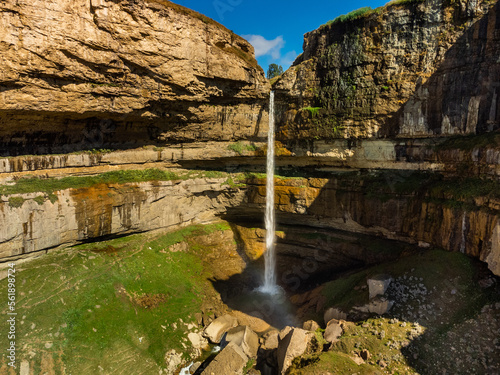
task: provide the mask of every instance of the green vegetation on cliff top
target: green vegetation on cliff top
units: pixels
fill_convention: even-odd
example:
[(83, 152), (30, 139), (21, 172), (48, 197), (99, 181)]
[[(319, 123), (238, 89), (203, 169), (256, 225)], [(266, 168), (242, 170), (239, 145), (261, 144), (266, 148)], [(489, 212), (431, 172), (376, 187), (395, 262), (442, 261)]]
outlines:
[(229, 173), (218, 171), (204, 170), (175, 172), (166, 170), (154, 169), (134, 170), (120, 170), (108, 172), (92, 176), (75, 176), (60, 178), (21, 178), (15, 181), (14, 184), (5, 184), (0, 186), (0, 195), (23, 194), (28, 193), (41, 192), (49, 194), (49, 199), (51, 199), (51, 194), (57, 191), (73, 188), (86, 188), (100, 184), (116, 184), (135, 183), (153, 181), (161, 181), (184, 180), (196, 178), (227, 178)]
[(321, 26), (322, 27), (348, 22), (367, 17), (370, 15), (380, 13), (384, 9), (391, 6), (416, 4), (425, 2), (423, 0), (393, 0), (388, 3), (384, 6), (374, 9), (370, 7), (365, 7), (355, 10), (354, 10), (347, 14), (341, 15)]

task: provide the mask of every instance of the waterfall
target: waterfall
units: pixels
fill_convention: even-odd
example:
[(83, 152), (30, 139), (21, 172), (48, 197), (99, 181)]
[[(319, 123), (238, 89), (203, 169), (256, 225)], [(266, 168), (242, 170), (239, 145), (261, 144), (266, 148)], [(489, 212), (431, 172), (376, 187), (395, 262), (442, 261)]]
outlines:
[(276, 284), (276, 278), (275, 269), (276, 265), (275, 252), (275, 221), (274, 198), (274, 91), (271, 91), (270, 95), (269, 110), (269, 127), (268, 136), (267, 159), (266, 175), (267, 179), (266, 184), (266, 206), (265, 217), (266, 239), (265, 264), (265, 275), (264, 284), (260, 291), (273, 294), (278, 292), (279, 290)]
[(461, 253), (465, 253), (466, 247), (466, 213), (464, 212), (462, 219), (462, 227), (461, 238), (460, 251)]

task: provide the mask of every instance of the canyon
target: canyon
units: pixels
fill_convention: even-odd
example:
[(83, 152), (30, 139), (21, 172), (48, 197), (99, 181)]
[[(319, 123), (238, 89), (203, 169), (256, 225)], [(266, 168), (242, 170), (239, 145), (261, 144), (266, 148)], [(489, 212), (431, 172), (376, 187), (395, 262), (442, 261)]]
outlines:
[[(265, 174), (270, 90), (275, 90), (276, 147), (275, 205), (277, 220), (278, 275), (283, 276), (295, 263), (322, 253), (327, 261), (316, 265), (317, 278), (399, 259), (407, 244), (412, 253), (436, 248), (465, 255), (484, 264), (492, 278), (500, 276), (500, 36), (500, 2), (484, 0), (393, 1), (382, 7), (330, 22), (304, 35), (304, 51), (287, 71), (270, 83), (255, 59), (253, 48), (247, 41), (206, 16), (165, 0), (46, 0), (42, 1), (6, 0), (0, 3), (0, 261), (23, 261), (45, 253), (132, 235), (154, 235), (217, 222), (222, 218), (230, 223), (218, 245), (233, 255), (209, 253), (206, 260), (194, 243), (165, 246), (161, 251), (185, 252), (190, 245), (202, 263), (229, 257), (239, 264), (226, 273), (212, 270), (214, 280), (236, 279), (223, 287), (224, 295), (240, 278), (254, 279), (244, 269), (262, 261), (265, 235), (261, 227), (266, 199)], [(306, 296), (293, 296), (304, 307), (320, 293), (308, 290)], [(380, 242), (383, 249), (363, 244)]]

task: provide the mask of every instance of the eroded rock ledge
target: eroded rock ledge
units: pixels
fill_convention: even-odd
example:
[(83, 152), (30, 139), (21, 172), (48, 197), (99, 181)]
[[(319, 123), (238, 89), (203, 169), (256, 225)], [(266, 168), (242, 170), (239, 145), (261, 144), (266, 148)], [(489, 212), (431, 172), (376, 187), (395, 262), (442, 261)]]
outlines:
[(0, 153), (6, 155), (54, 153), (96, 148), (125, 148), (179, 141), (229, 140), (264, 136), (267, 122), (265, 110), (269, 87), (262, 70), (255, 61), (253, 47), (246, 41), (207, 17), (167, 1), (145, 0), (134, 1), (124, 0), (52, 0), (37, 2), (6, 0), (0, 6), (0, 124)]
[(0, 202), (0, 222), (10, 224), (0, 226), (0, 258), (16, 256), (88, 240), (92, 240), (109, 235), (119, 235), (180, 227), (192, 224), (209, 222), (229, 207), (242, 203), (244, 196), (244, 191), (230, 188), (226, 183), (227, 178), (219, 179), (198, 178), (184, 181), (165, 181), (122, 184), (100, 184), (86, 188), (61, 190), (54, 193), (52, 199), (46, 198), (43, 193), (18, 194), (8, 197), (3, 196)]
[(428, 137), (483, 133), (500, 128), (500, 107), (498, 87), (500, 74), (498, 59), (499, 49), (499, 3), (490, 1), (457, 1), (436, 0), (432, 1), (392, 2), (376, 10), (367, 12), (360, 17), (323, 26), (306, 34), (304, 38), (304, 52), (275, 84), (280, 140), (349, 138)]

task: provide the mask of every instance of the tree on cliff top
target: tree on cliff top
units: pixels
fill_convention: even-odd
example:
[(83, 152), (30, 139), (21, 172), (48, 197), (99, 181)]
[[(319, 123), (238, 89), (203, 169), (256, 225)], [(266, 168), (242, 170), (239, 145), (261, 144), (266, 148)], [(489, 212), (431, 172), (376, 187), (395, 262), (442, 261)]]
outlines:
[(271, 79), (280, 75), (283, 73), (283, 69), (281, 65), (278, 65), (274, 63), (272, 64), (270, 64), (267, 73), (267, 78), (270, 79)]

